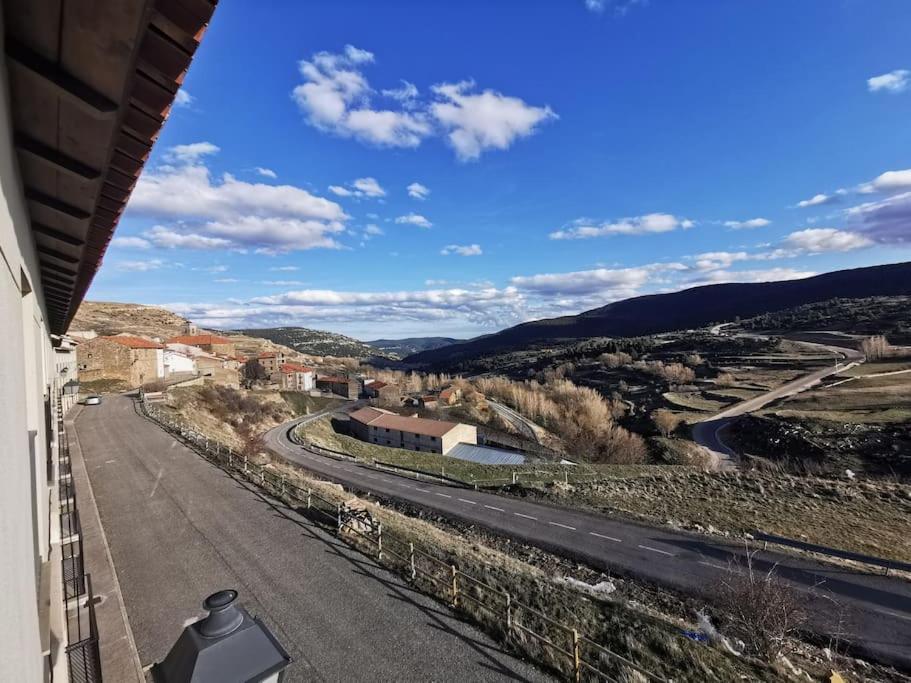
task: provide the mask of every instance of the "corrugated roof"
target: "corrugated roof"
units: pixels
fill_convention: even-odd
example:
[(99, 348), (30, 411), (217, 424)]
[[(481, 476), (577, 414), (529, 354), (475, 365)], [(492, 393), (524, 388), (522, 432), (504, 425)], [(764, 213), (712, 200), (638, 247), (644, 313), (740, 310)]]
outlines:
[(458, 423), (422, 418), (402, 416), (375, 408), (363, 408), (351, 414), (351, 418), (367, 425), (424, 435), (441, 437), (456, 427)]
[(522, 454), (510, 451), (467, 443), (458, 443), (447, 452), (447, 456), (463, 460), (485, 464), (500, 465), (516, 465), (525, 463), (525, 458)]

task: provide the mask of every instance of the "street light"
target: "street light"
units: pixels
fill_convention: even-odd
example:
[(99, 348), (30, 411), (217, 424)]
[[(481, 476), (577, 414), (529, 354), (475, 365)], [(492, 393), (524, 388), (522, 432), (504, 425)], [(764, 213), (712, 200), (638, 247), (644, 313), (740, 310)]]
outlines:
[(228, 683), (232, 682), (281, 683), (284, 671), (293, 661), (266, 626), (258, 619), (251, 616), (245, 609), (234, 604), (238, 596), (236, 590), (223, 590), (209, 596), (202, 604), (209, 614), (204, 618), (186, 627), (164, 660), (151, 668), (152, 679), (157, 683)]

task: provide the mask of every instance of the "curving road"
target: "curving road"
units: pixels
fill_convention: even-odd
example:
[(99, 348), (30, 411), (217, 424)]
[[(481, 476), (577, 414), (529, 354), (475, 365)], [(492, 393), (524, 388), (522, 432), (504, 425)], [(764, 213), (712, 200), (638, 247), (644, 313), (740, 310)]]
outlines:
[(490, 407), (507, 422), (513, 426), (521, 435), (530, 440), (539, 443), (538, 432), (539, 427), (532, 421), (514, 410), (503, 404), (488, 398), (487, 402)]
[(838, 365), (827, 366), (785, 384), (764, 394), (738, 403), (714, 415), (705, 418), (692, 426), (692, 438), (699, 445), (708, 450), (718, 463), (718, 469), (733, 469), (740, 456), (724, 442), (723, 432), (742, 415), (758, 410), (779, 399), (792, 396), (811, 388), (827, 377), (863, 361), (865, 354), (848, 347), (838, 347), (808, 342), (800, 343), (824, 350), (835, 357), (841, 356), (845, 362)]
[[(409, 479), (359, 463), (332, 459), (315, 453), (291, 441), (288, 434), (298, 423), (322, 417), (318, 414), (274, 428), (265, 434), (265, 443), (272, 452), (323, 477), (361, 491), (412, 504), (581, 561), (623, 575), (654, 582), (690, 594), (710, 598), (729, 571), (729, 561), (742, 556), (745, 549), (736, 542), (660, 528), (609, 516), (556, 507), (507, 496)], [(758, 552), (753, 565), (763, 572), (777, 565), (778, 574), (806, 596), (813, 631), (831, 636), (838, 632), (868, 656), (911, 670), (911, 583), (895, 578), (860, 573), (781, 553)]]

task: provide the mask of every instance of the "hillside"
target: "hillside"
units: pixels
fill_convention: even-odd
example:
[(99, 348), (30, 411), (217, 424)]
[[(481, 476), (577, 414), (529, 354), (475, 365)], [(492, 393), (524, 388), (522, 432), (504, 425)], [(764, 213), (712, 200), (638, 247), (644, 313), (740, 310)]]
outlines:
[(275, 328), (243, 329), (238, 332), (251, 337), (266, 339), (278, 344), (287, 346), (301, 353), (319, 356), (328, 356), (362, 358), (370, 358), (380, 356), (397, 360), (397, 355), (382, 351), (356, 339), (340, 334), (330, 332), (299, 327), (279, 327)]
[[(83, 301), (70, 327), (70, 332), (94, 331), (101, 336), (125, 333), (164, 340), (184, 333), (188, 319), (160, 307), (129, 303), (109, 302)], [(283, 350), (289, 354), (293, 350), (264, 339), (240, 334), (224, 333), (217, 330), (200, 330), (200, 332), (216, 332), (229, 337), (240, 355), (248, 356), (267, 351)]]
[(712, 324), (744, 318), (829, 299), (911, 295), (911, 262), (839, 271), (800, 280), (746, 284), (738, 283), (701, 286), (672, 293), (641, 296), (616, 302), (575, 315), (529, 322), (489, 335), (458, 344), (414, 354), (404, 359), (410, 364), (440, 367), (483, 354), (521, 347), (535, 341), (597, 337), (628, 337), (702, 327)]
[(368, 345), (377, 349), (387, 356), (402, 358), (419, 352), (437, 349), (463, 341), (458, 339), (443, 337), (414, 337), (416, 338), (392, 339), (381, 339), (364, 342)]

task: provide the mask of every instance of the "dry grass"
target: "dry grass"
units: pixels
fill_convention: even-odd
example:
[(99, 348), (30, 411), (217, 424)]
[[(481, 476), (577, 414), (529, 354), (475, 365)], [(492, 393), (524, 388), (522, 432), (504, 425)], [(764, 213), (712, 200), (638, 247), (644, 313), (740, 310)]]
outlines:
[(874, 374), (907, 370), (911, 369), (911, 361), (906, 360), (902, 361), (892, 361), (868, 362), (854, 366), (840, 373), (839, 376), (844, 377), (859, 377)]
[(702, 396), (700, 392), (666, 392), (662, 396), (670, 403), (688, 410), (692, 410), (710, 413), (719, 412), (735, 401), (722, 402), (709, 399)]
[(538, 496), (554, 503), (603, 511), (619, 511), (657, 523), (694, 529), (713, 527), (720, 531), (740, 535), (758, 530), (815, 543), (903, 561), (911, 561), (911, 538), (906, 531), (911, 514), (911, 488), (900, 484), (839, 481), (777, 474), (747, 473), (705, 473), (656, 467), (654, 474), (623, 480), (608, 480), (565, 487), (544, 486), (532, 489)]

